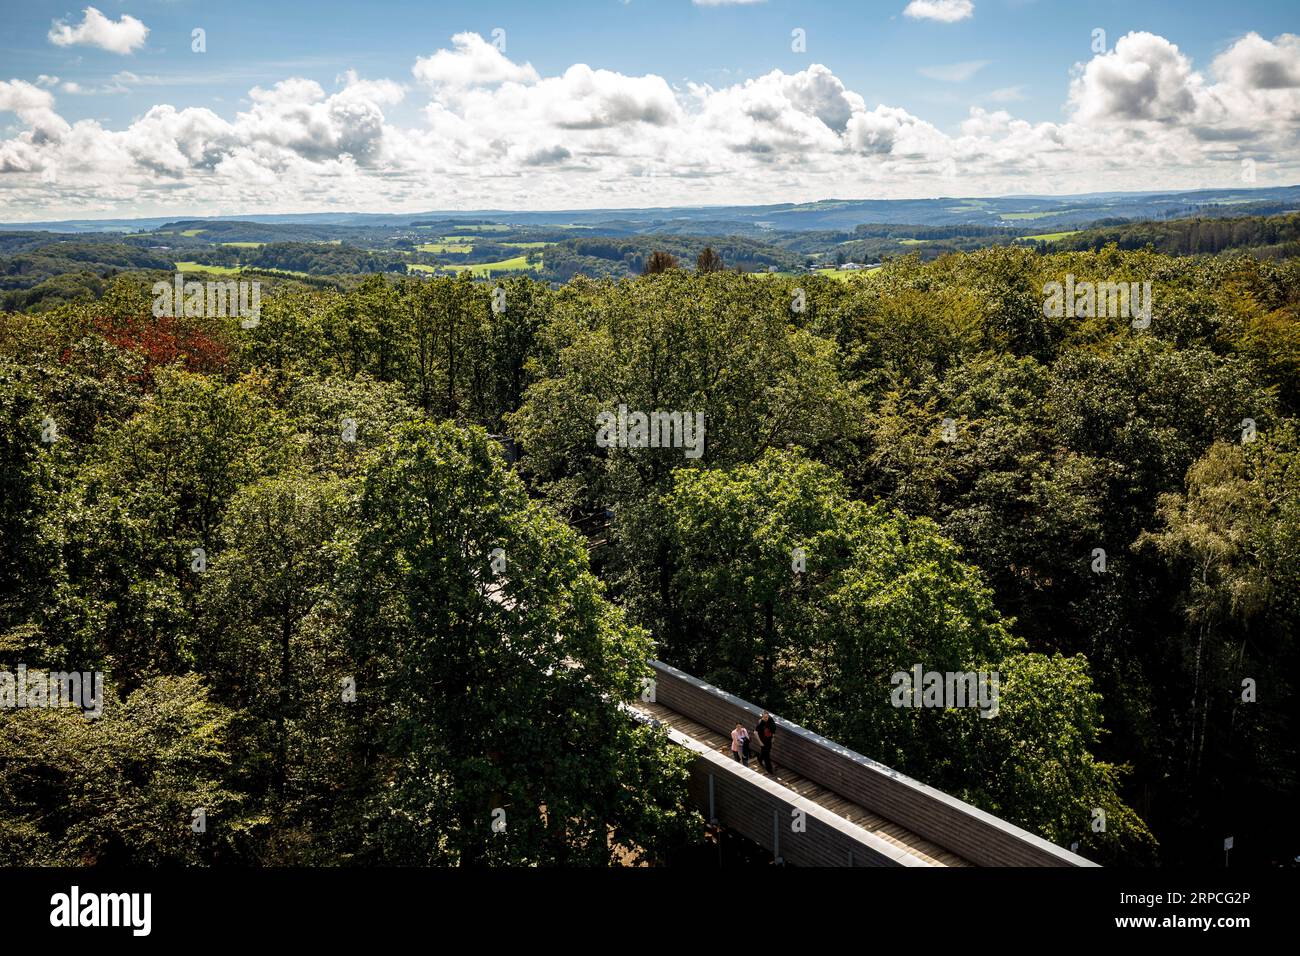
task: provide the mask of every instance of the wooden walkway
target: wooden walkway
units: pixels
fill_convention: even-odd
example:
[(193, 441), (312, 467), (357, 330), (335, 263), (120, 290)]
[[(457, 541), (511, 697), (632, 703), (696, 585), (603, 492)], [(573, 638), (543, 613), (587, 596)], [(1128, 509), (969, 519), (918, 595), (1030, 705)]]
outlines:
[[(925, 839), (816, 783), (773, 761), (776, 781), (803, 797), (858, 826), (907, 853), (932, 865), (956, 867), (975, 865), (961, 857)], [(685, 717), (659, 702), (651, 703), (639, 700), (630, 706), (730, 759), (730, 738), (714, 731)], [(759, 764), (755, 747), (749, 765), (750, 771), (771, 779)]]

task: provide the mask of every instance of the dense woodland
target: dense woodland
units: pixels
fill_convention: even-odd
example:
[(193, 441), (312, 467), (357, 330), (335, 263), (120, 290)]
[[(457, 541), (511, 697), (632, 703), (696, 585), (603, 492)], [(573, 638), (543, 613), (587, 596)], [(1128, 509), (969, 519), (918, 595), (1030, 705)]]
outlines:
[(1239, 249), (1260, 258), (1283, 259), (1300, 254), (1300, 213), (1223, 217), (1225, 210), (1279, 211), (1295, 204), (1245, 203), (1239, 206), (1196, 206), (1196, 217), (1162, 220), (1096, 219), (1079, 231), (1052, 232), (1055, 217), (989, 224), (860, 224), (853, 228), (778, 230), (735, 220), (606, 220), (591, 226), (524, 225), (474, 220), (416, 220), (396, 226), (201, 220), (178, 220), (141, 232), (59, 233), (31, 230), (0, 230), (0, 311), (44, 311), (65, 302), (98, 300), (114, 275), (139, 270), (239, 271), (262, 281), (289, 274), (313, 284), (349, 288), (371, 273), (453, 275), (459, 270), (479, 266), (480, 277), (507, 278), (515, 271), (528, 271), (543, 281), (566, 282), (577, 276), (620, 279), (642, 274), (655, 251), (692, 263), (706, 247), (715, 251), (724, 267), (735, 271), (797, 273), (851, 263), (876, 263), (913, 254), (928, 262), (953, 253), (1024, 243), (1041, 252), (1099, 250), (1111, 244), (1123, 250), (1147, 249), (1173, 255), (1208, 255)]
[[(916, 777), (1106, 864), (1214, 863), (1233, 834), (1238, 864), (1289, 861), (1299, 853), (1296, 642), (1300, 621), (1300, 263), (1231, 256), (1184, 258), (1114, 248), (1054, 254), (1014, 246), (895, 262), (852, 280), (669, 271), (633, 279), (568, 281), (368, 278), (348, 290), (282, 286), (263, 298), (261, 321), (152, 318), (148, 275), (106, 279), (100, 298), (0, 318), (0, 669), (105, 670), (109, 697), (100, 720), (56, 709), (0, 712), (0, 863), (408, 864), (602, 863), (631, 854), (659, 862), (699, 838), (701, 819), (685, 805), (685, 756), (616, 707), (636, 695), (656, 656)], [(890, 706), (891, 674), (919, 663), (932, 670), (998, 670), (1000, 714)], [(596, 415), (615, 406), (704, 412), (706, 453), (597, 446)], [(1042, 287), (1070, 273), (1078, 280), (1151, 281), (1155, 312), (1146, 330), (1122, 318), (1045, 318)], [(193, 809), (205, 809), (207, 832), (191, 832)]]
[(1252, 249), (1259, 257), (1284, 258), (1300, 256), (1300, 212), (1285, 215), (1263, 216), (1246, 216), (1235, 218), (1192, 218), (1166, 222), (1127, 223), (1092, 228), (1055, 240), (1051, 247), (1058, 250), (1099, 250), (1110, 244), (1122, 249), (1144, 249), (1177, 255), (1214, 254), (1231, 249)]

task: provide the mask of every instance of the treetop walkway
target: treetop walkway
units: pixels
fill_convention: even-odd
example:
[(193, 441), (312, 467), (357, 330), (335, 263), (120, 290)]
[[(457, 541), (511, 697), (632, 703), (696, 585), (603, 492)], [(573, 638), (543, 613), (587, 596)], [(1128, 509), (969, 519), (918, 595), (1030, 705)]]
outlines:
[(637, 700), (630, 707), (643, 720), (660, 722), (674, 742), (696, 754), (689, 786), (691, 797), (709, 821), (739, 833), (773, 853), (777, 860), (801, 866), (1093, 866), (1091, 861), (788, 721), (780, 720), (772, 751), (774, 775), (768, 775), (758, 764), (756, 746), (748, 768), (730, 757), (730, 732), (738, 722), (751, 731), (764, 710), (661, 662), (651, 661), (655, 671), (653, 701)]

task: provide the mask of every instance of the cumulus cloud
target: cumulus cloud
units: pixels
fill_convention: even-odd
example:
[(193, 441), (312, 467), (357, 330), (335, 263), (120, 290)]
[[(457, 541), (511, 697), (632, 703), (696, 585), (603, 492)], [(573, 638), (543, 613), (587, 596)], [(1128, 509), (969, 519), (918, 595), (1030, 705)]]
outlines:
[(1300, 125), (1300, 39), (1287, 33), (1270, 42), (1252, 32), (1238, 39), (1211, 63), (1211, 79), (1194, 69), (1189, 58), (1166, 38), (1138, 31), (1119, 39), (1113, 52), (1097, 56), (1078, 71), (1070, 86), (1069, 103), (1075, 122), (1095, 128), (1107, 126), (1149, 136), (1151, 128), (1164, 127), (1164, 142), (1194, 149), (1217, 143), (1216, 151), (1242, 149), (1263, 153), (1294, 150), (1298, 144), (1297, 129)]
[(911, 141), (912, 145), (901, 149), (900, 153), (911, 156), (922, 156), (926, 151), (922, 148), (927, 141), (932, 145), (941, 149), (943, 138), (937, 129), (901, 109), (881, 105), (872, 111), (856, 114), (849, 125), (847, 140), (850, 146), (857, 152), (886, 156), (891, 154), (902, 144)]
[[(533, 208), (796, 201), (838, 196), (896, 196), (1088, 191), (1236, 183), (1242, 157), (1256, 159), (1263, 182), (1295, 181), (1300, 174), (1300, 50), (1295, 36), (1243, 36), (1227, 46), (1202, 72), (1167, 38), (1134, 32), (1073, 71), (1062, 121), (1027, 123), (1006, 106), (1025, 95), (1019, 86), (984, 94), (957, 130), (946, 132), (895, 104), (869, 102), (821, 63), (718, 86), (687, 82), (682, 89), (653, 74), (629, 75), (578, 63), (547, 77), (472, 33), (454, 36), (449, 47), (415, 61), (412, 86), (344, 71), (330, 91), (314, 80), (294, 76), (250, 89), (245, 107), (224, 116), (207, 108), (158, 104), (121, 129), (106, 129), (97, 120), (66, 121), (56, 112), (57, 77), (0, 82), (0, 112), (16, 115), (19, 131), (0, 141), (0, 200), (13, 217), (51, 218), (61, 212), (248, 212), (329, 207), (382, 209)], [(417, 100), (419, 122), (398, 126), (387, 115), (408, 97)], [(138, 86), (149, 79), (121, 71), (109, 83)]]
[(0, 81), (0, 112), (13, 112), (43, 141), (57, 140), (70, 126), (53, 111), (54, 97), (49, 91), (20, 80)]
[(534, 83), (540, 78), (529, 62), (519, 65), (510, 60), (494, 45), (489, 43), (476, 33), (461, 33), (452, 36), (453, 50), (440, 49), (430, 56), (417, 59), (413, 72), (418, 81), (433, 88), (445, 87), (456, 88), (495, 86), (508, 82), (521, 83)]
[(974, 3), (970, 0), (911, 0), (903, 12), (904, 16), (916, 19), (926, 19), (946, 23), (951, 23), (972, 17), (974, 12)]
[(1101, 54), (1090, 61), (1073, 83), (1070, 98), (1080, 120), (1084, 122), (1146, 120), (1165, 122), (1185, 122), (1195, 112), (1203, 81), (1192, 69), (1190, 61), (1175, 45), (1164, 38), (1145, 32), (1127, 34), (1117, 42), (1113, 52)]
[(593, 70), (583, 63), (569, 67), (562, 77), (545, 79), (516, 97), (505, 94), (499, 100), (513, 106), (532, 103), (552, 125), (565, 130), (600, 130), (642, 123), (661, 126), (673, 124), (680, 112), (676, 98), (668, 84), (658, 76), (631, 77), (605, 70)]
[(20, 80), (0, 81), (0, 113), (13, 112), (28, 128), (13, 139), (0, 141), (0, 174), (39, 172), (46, 168), (47, 158), (70, 131), (71, 126), (53, 111), (54, 97), (49, 91)]
[(124, 55), (129, 54), (144, 45), (149, 29), (139, 20), (125, 13), (117, 22), (107, 18), (95, 7), (85, 7), (81, 24), (71, 25), (61, 20), (53, 21), (48, 37), (49, 41), (58, 46), (85, 45)]
[(401, 99), (401, 90), (391, 83), (358, 80), (355, 73), (349, 73), (344, 89), (330, 96), (314, 81), (299, 78), (282, 81), (269, 90), (255, 87), (250, 91), (251, 109), (237, 117), (235, 126), (238, 139), (246, 143), (276, 147), (311, 161), (325, 161), (346, 155), (359, 164), (373, 164), (380, 153), (385, 130), (382, 106)]
[(1213, 61), (1212, 69), (1218, 79), (1229, 86), (1245, 90), (1290, 90), (1300, 87), (1300, 38), (1292, 34), (1284, 34), (1271, 43), (1252, 31)]

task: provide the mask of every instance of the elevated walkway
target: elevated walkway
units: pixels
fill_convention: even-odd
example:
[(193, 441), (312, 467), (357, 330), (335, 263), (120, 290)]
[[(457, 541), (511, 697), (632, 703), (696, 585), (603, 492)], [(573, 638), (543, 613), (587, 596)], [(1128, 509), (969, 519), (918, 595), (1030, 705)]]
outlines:
[(1096, 866), (1082, 857), (814, 733), (780, 719), (772, 753), (775, 775), (767, 775), (758, 764), (756, 747), (748, 769), (730, 756), (730, 731), (738, 722), (752, 731), (763, 710), (666, 664), (651, 662), (655, 670), (654, 702), (636, 701), (630, 706), (643, 719), (666, 725), (671, 739), (697, 755), (691, 769), (690, 793), (705, 817), (754, 841), (785, 862), (805, 866)]

